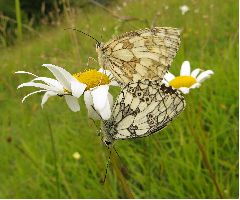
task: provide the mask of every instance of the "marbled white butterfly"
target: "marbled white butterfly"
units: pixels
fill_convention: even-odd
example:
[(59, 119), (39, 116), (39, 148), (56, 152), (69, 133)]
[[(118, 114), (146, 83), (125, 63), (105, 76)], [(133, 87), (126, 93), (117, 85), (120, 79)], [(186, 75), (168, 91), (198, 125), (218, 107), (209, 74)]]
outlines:
[(105, 67), (110, 70), (118, 82), (122, 83), (123, 85), (131, 81), (135, 81), (143, 79), (158, 79), (156, 80), (162, 79), (164, 75), (169, 68), (171, 63), (177, 52), (180, 44), (180, 30), (176, 28), (166, 27), (153, 27), (155, 28), (148, 29), (148, 28), (140, 30), (125, 33), (125, 34), (116, 37), (106, 43), (101, 43), (97, 42), (96, 49), (98, 56), (99, 65)]
[(133, 82), (128, 83), (121, 91), (115, 102), (113, 107), (111, 116), (109, 120), (103, 120), (102, 127), (103, 138), (103, 142), (108, 146), (112, 144), (114, 140), (134, 138), (147, 136), (161, 130), (173, 120), (185, 107), (185, 102), (184, 98), (180, 92), (176, 90), (171, 87), (166, 86), (158, 80), (148, 80), (146, 79), (141, 81)]

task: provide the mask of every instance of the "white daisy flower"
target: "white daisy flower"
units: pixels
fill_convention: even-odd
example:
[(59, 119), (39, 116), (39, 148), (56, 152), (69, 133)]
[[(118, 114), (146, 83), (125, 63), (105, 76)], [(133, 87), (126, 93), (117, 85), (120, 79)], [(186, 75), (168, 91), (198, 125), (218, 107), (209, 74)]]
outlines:
[(88, 87), (86, 89), (84, 93), (84, 99), (88, 112), (89, 117), (95, 120), (99, 119), (103, 119), (106, 120), (110, 118), (111, 114), (111, 109), (113, 105), (113, 99), (112, 95), (108, 92), (109, 90), (109, 86), (119, 86), (117, 82), (113, 79), (113, 76), (109, 70), (105, 70), (101, 67), (98, 71), (96, 70), (90, 70), (82, 73), (74, 74), (75, 77), (80, 81), (87, 84)]
[(186, 13), (190, 10), (188, 6), (187, 5), (183, 5), (179, 7), (180, 11), (181, 11), (182, 15), (186, 15), (184, 14)]
[(171, 73), (170, 72), (166, 73), (162, 82), (167, 85), (169, 86), (169, 85), (176, 89), (178, 89), (184, 93), (185, 94), (189, 93), (190, 88), (191, 89), (198, 88), (200, 87), (202, 82), (209, 78), (214, 73), (212, 70), (208, 70), (204, 71), (198, 68), (193, 70), (191, 73), (190, 68), (190, 62), (188, 61), (184, 61), (181, 67), (180, 74), (180, 76), (176, 76), (176, 77)]
[(39, 77), (36, 75), (29, 72), (21, 71), (16, 72), (14, 73), (21, 74), (29, 74), (34, 76), (35, 78), (29, 82), (25, 83), (22, 84), (18, 86), (18, 89), (27, 86), (40, 88), (41, 89), (31, 93), (30, 93), (23, 98), (22, 101), (23, 102), (30, 96), (37, 93), (41, 92), (45, 92), (45, 93), (42, 99), (41, 105), (43, 108), (43, 106), (47, 101), (49, 97), (58, 95), (59, 96), (64, 96), (66, 101), (66, 102), (71, 110), (75, 112), (80, 110), (80, 107), (78, 103), (78, 98), (82, 95), (84, 91), (87, 86), (86, 84), (80, 82), (64, 69), (60, 67), (50, 64), (43, 64), (44, 67), (46, 67), (52, 72), (56, 79), (49, 78), (45, 77)]
[[(32, 81), (19, 85), (18, 89), (23, 87), (30, 86), (40, 88), (40, 89), (25, 96), (22, 100), (23, 103), (27, 97), (37, 93), (45, 92), (41, 104), (42, 108), (47, 101), (49, 97), (54, 96), (64, 96), (67, 104), (72, 111), (76, 112), (80, 110), (80, 106), (78, 102), (78, 99), (83, 93), (86, 106), (89, 110), (90, 117), (94, 119), (98, 118), (107, 119), (111, 116), (112, 97), (110, 93), (108, 93), (109, 85), (117, 85), (116, 81), (111, 81), (112, 76), (109, 71), (101, 69), (99, 71), (95, 70), (90, 70), (85, 72), (72, 75), (64, 69), (60, 67), (50, 64), (43, 64), (43, 66), (48, 68), (52, 73), (56, 79), (49, 78), (45, 77), (39, 77), (36, 75), (29, 72), (21, 71), (15, 72), (18, 74), (29, 74), (35, 77)], [(90, 96), (93, 99), (85, 98), (85, 96), (89, 97), (88, 92), (91, 91)]]

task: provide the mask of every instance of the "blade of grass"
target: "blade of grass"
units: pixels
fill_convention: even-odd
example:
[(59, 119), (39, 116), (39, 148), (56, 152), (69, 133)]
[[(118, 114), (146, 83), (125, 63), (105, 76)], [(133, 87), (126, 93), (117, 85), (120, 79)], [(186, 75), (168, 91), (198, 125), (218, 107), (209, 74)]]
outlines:
[(116, 158), (116, 154), (113, 150), (112, 157), (112, 164), (113, 168), (116, 173), (118, 180), (119, 180), (123, 190), (126, 194), (128, 198), (133, 199), (134, 199), (134, 197), (133, 193), (130, 188), (125, 178), (122, 173), (119, 165)]
[(146, 178), (147, 182), (148, 197), (146, 198), (151, 198), (152, 194), (151, 189), (151, 180), (152, 182), (151, 177), (152, 159), (151, 142), (151, 138), (149, 137), (145, 140), (147, 140), (146, 149), (147, 147), (146, 151), (148, 155), (146, 157), (147, 161), (146, 159), (147, 163), (147, 168), (148, 174)]
[(54, 139), (52, 129), (48, 116), (46, 116), (47, 121), (49, 129), (50, 139), (51, 137), (51, 143), (52, 151), (54, 158), (54, 162), (56, 183), (57, 197), (58, 198), (60, 198), (60, 186), (59, 173), (58, 169), (57, 156), (56, 148)]
[(17, 28), (17, 35), (19, 40), (22, 40), (22, 26), (21, 13), (20, 0), (15, 0), (15, 10), (16, 14)]
[(54, 180), (45, 173), (46, 172), (42, 170), (39, 166), (37, 162), (26, 152), (24, 148), (17, 144), (14, 145), (14, 146), (23, 156), (29, 160), (38, 171), (43, 178), (47, 181), (51, 180), (50, 181), (50, 182), (52, 185), (56, 182)]
[[(218, 194), (220, 198), (224, 198), (218, 183), (214, 172), (208, 160), (207, 154), (203, 145), (200, 141), (199, 137), (194, 132), (194, 127), (193, 129), (191, 122), (190, 124), (189, 131), (192, 136), (193, 136), (196, 143), (201, 154), (203, 163), (205, 167), (208, 171), (215, 187)], [(191, 120), (192, 116), (191, 117), (188, 113), (187, 117), (189, 118), (189, 122)], [(189, 103), (191, 107), (192, 102), (190, 100)], [(201, 110), (201, 107), (200, 108)]]

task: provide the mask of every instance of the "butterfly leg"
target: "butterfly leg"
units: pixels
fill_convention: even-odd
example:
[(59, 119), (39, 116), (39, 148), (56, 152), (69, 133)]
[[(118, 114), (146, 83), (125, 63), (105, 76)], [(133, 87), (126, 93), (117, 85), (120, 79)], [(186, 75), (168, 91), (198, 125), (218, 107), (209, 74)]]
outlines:
[(104, 178), (100, 180), (100, 183), (103, 184), (105, 183), (107, 175), (108, 170), (111, 160), (111, 154), (112, 150), (111, 149), (110, 150), (108, 146), (109, 154), (109, 155), (106, 167), (105, 172)]
[(94, 124), (97, 129), (96, 134), (97, 132), (97, 136), (100, 136), (101, 134), (101, 129), (98, 129), (98, 124), (97, 126), (96, 121), (90, 118), (90, 119)]

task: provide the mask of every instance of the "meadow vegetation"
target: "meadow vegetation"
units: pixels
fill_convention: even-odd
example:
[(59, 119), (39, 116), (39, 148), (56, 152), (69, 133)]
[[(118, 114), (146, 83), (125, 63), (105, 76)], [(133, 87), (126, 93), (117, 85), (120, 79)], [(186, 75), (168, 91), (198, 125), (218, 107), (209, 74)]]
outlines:
[[(146, 0), (134, 1), (116, 1), (106, 7), (101, 7), (95, 4), (82, 9), (72, 10), (68, 7), (64, 10), (61, 23), (57, 26), (44, 25), (39, 33), (28, 38), (28, 33), (23, 34), (23, 39), (14, 45), (0, 50), (1, 73), (0, 86), (0, 198), (127, 198), (131, 197), (140, 198), (238, 198), (238, 166), (238, 43), (238, 3), (234, 0), (223, 1), (213, 0), (205, 0), (201, 1), (193, 0), (180, 1), (174, 0), (150, 1)], [(99, 182), (104, 176), (109, 153), (99, 137), (94, 123), (87, 118), (87, 111), (81, 98), (81, 111), (76, 113), (71, 112), (62, 98), (54, 97), (49, 100), (42, 109), (40, 105), (42, 95), (33, 95), (23, 105), (20, 99), (34, 88), (16, 89), (18, 85), (31, 79), (29, 75), (15, 75), (15, 71), (22, 70), (29, 71), (42, 76), (49, 76), (49, 71), (40, 66), (44, 63), (50, 63), (64, 67), (72, 73), (86, 70), (87, 57), (97, 58), (94, 41), (78, 32), (63, 30), (68, 27), (75, 27), (92, 35), (102, 41), (108, 41), (113, 35), (151, 26), (168, 26), (181, 28), (181, 47), (170, 69), (174, 74), (178, 74), (183, 60), (189, 60), (193, 68), (212, 69), (215, 73), (210, 79), (203, 83), (202, 87), (191, 91), (186, 97), (187, 106), (184, 112), (165, 129), (147, 138), (116, 142), (115, 147), (118, 152), (120, 159), (113, 153), (112, 164), (109, 169), (106, 181), (104, 185)], [(185, 4), (191, 9), (184, 16), (180, 13), (179, 6)], [(79, 160), (72, 158), (74, 152), (79, 152), (81, 156)], [(117, 95), (119, 89), (112, 89), (113, 94)], [(90, 67), (98, 68), (97, 64), (93, 63)]]

